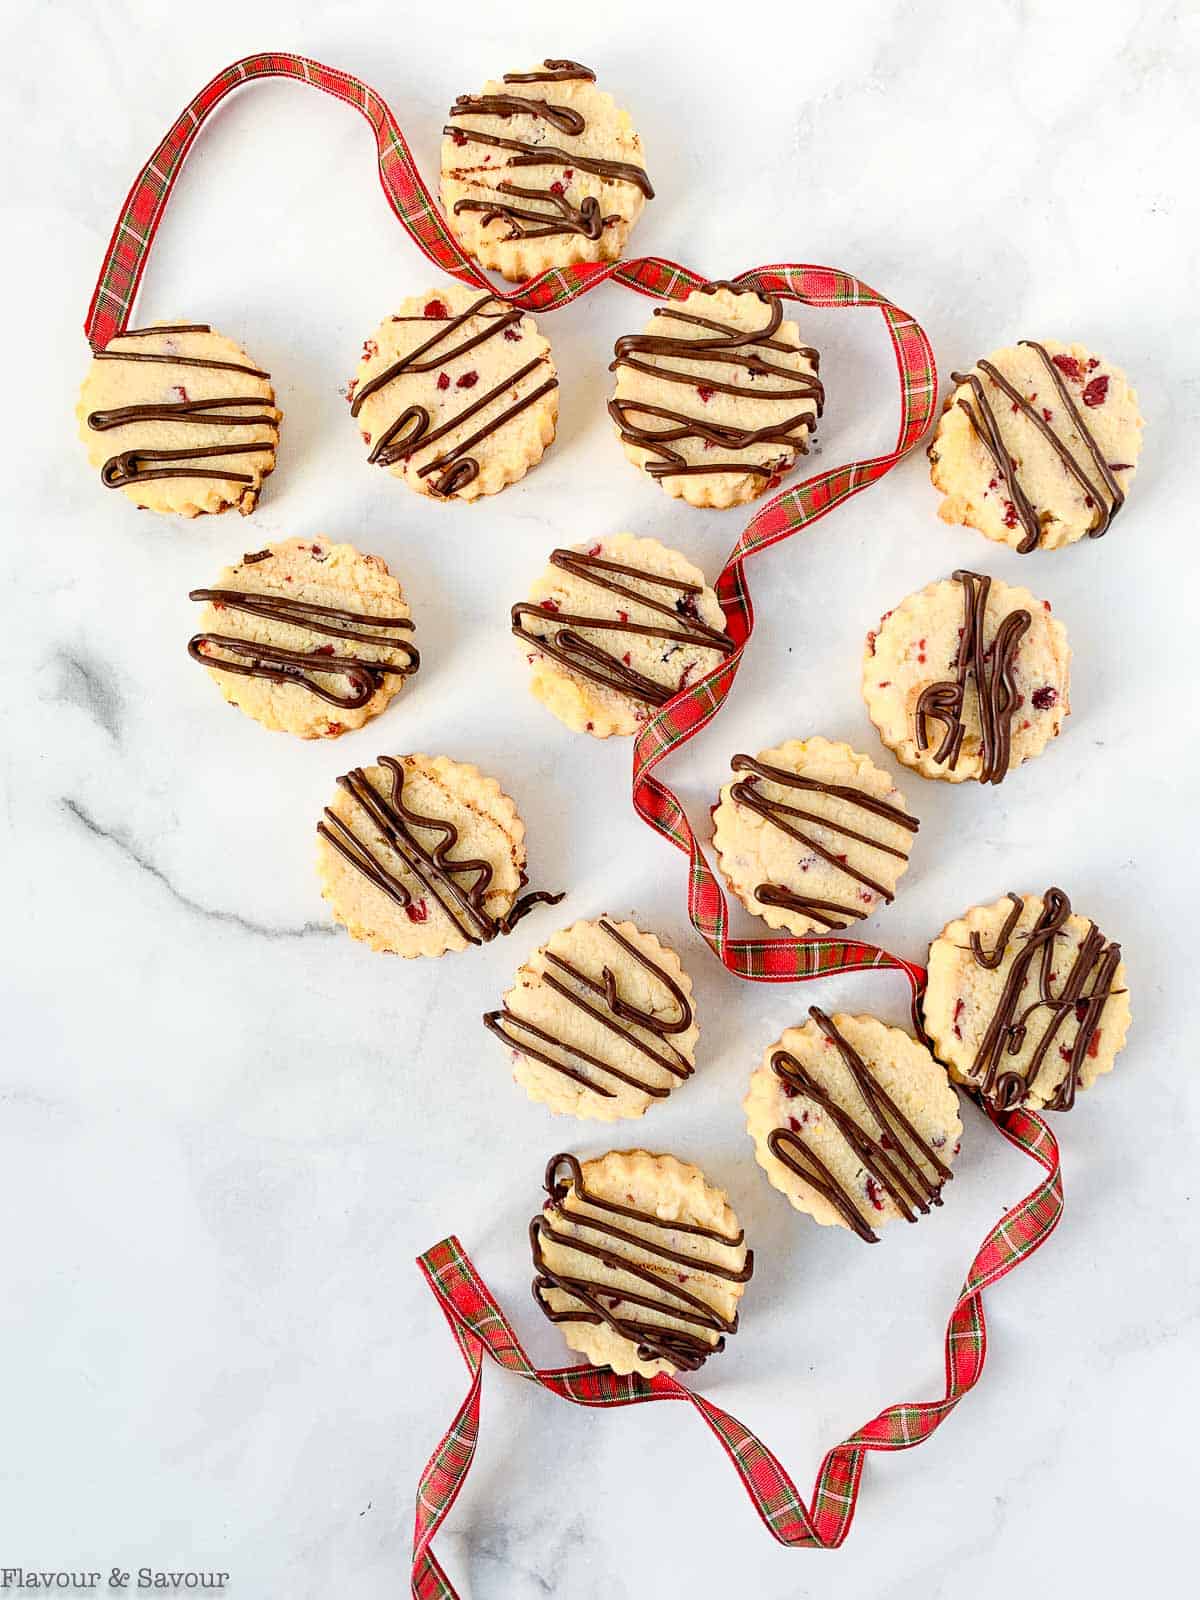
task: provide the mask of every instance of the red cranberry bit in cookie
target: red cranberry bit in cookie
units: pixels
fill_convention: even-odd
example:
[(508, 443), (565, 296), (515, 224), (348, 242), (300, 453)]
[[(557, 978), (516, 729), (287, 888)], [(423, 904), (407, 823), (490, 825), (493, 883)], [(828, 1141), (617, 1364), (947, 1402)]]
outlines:
[(459, 129), (452, 129), (450, 135), (455, 145), (461, 147), (466, 145), (467, 141), (467, 135)]
[(1050, 408), (1042, 407), (1042, 415), (1045, 422), (1050, 424), (1053, 414)]
[(1079, 361), (1074, 356), (1058, 354), (1052, 357), (1053, 364), (1068, 378), (1079, 381), (1082, 375)]
[(428, 918), (428, 906), (425, 899), (421, 898), (405, 907), (406, 914), (410, 921), (417, 923), (424, 923)]
[(872, 1175), (868, 1174), (865, 1183), (865, 1190), (867, 1198), (876, 1210), (882, 1212), (884, 1209), (882, 1189), (877, 1181)]
[(504, 330), (503, 336), (506, 341), (511, 342), (520, 342), (523, 336), (520, 330), (514, 327), (509, 327)]
[(1096, 1058), (1098, 1055), (1100, 1036), (1100, 1031), (1097, 1029), (1093, 1034), (1087, 1049), (1087, 1055), (1091, 1058)]
[(548, 598), (540, 602), (540, 608), (546, 611), (552, 612), (556, 612), (560, 610), (560, 604), (552, 598)]
[(623, 655), (622, 659), (625, 665), (631, 666), (631, 652), (627, 652)]
[(593, 558), (597, 557), (601, 554), (603, 546), (599, 543), (596, 543), (589, 548), (587, 552), (588, 556)]
[(706, 404), (710, 401), (715, 391), (711, 387), (700, 385), (697, 388), (697, 393), (701, 401)]
[(1046, 711), (1053, 708), (1058, 699), (1058, 692), (1053, 686), (1047, 685), (1035, 690), (1031, 697), (1031, 702), (1034, 708), (1039, 711)]
[(456, 387), (462, 389), (471, 389), (478, 381), (479, 375), (477, 371), (472, 370), (461, 375), (457, 380)]
[(327, 734), (331, 736), (336, 736), (341, 734), (344, 730), (344, 725), (338, 721), (331, 721), (327, 723)]
[(953, 1019), (953, 1030), (956, 1037), (961, 1040), (963, 1036), (959, 1021), (965, 1009), (965, 999), (959, 998), (956, 1002)]
[(176, 385), (172, 387), (172, 392), (177, 395), (180, 402), (185, 404), (190, 403), (188, 392), (183, 385)]
[(1087, 369), (1090, 371), (1095, 369), (1100, 364), (1097, 358), (1090, 358), (1087, 364)]
[(378, 353), (378, 345), (376, 341), (372, 339), (368, 339), (364, 341), (362, 352), (362, 360), (366, 361), (375, 357)]
[(436, 387), (441, 391), (449, 390), (451, 381), (449, 375), (445, 372), (442, 372), (438, 375)]
[(626, 624), (629, 620), (629, 612), (618, 608), (617, 613), (618, 620)]
[(680, 614), (699, 621), (699, 615), (696, 596), (692, 593), (687, 593), (678, 598), (675, 604), (675, 610)]
[(449, 315), (446, 305), (439, 299), (431, 299), (424, 307), (423, 315), (427, 318), (445, 319)]
[(1011, 529), (1017, 527), (1018, 516), (1015, 504), (1010, 500), (1006, 499), (1004, 502), (1005, 509), (1004, 516), (1004, 526)]
[(1082, 396), (1084, 404), (1093, 408), (1098, 407), (1105, 402), (1109, 383), (1109, 375), (1101, 375), (1091, 380), (1085, 387)]
[(574, 169), (568, 168), (563, 170), (563, 175), (564, 179), (569, 180), (574, 176)]
[(549, 185), (549, 192), (559, 197), (563, 196), (565, 192), (564, 186), (562, 182), (556, 180)]
[(334, 645), (330, 643), (322, 646), (318, 647), (314, 653), (319, 655), (330, 656), (334, 655)]

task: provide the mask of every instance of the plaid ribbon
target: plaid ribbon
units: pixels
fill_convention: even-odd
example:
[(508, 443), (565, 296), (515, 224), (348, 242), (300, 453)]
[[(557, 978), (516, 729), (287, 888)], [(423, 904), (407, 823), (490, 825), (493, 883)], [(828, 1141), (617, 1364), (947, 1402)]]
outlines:
[(1032, 1112), (1017, 1110), (994, 1118), (1002, 1136), (1041, 1165), (1047, 1176), (989, 1232), (973, 1259), (945, 1330), (945, 1390), (938, 1399), (900, 1403), (886, 1408), (826, 1454), (818, 1472), (810, 1503), (805, 1503), (791, 1476), (770, 1449), (737, 1419), (669, 1376), (618, 1376), (605, 1367), (534, 1368), (507, 1318), (456, 1238), (447, 1238), (420, 1257), (417, 1263), (449, 1324), (471, 1377), (466, 1397), (422, 1473), (417, 1490), (411, 1591), (418, 1600), (457, 1600), (455, 1590), (432, 1549), (432, 1541), (452, 1507), (471, 1467), (478, 1440), (484, 1354), (502, 1367), (575, 1404), (593, 1408), (681, 1400), (693, 1406), (724, 1449), (763, 1524), (778, 1542), (791, 1548), (838, 1548), (851, 1530), (867, 1453), (911, 1449), (929, 1438), (980, 1379), (987, 1357), (987, 1337), (983, 1292), (1032, 1255), (1053, 1232), (1063, 1213), (1063, 1193), (1057, 1141), (1042, 1119)]
[[(987, 1352), (982, 1291), (1033, 1253), (1058, 1225), (1063, 1203), (1058, 1147), (1046, 1124), (1031, 1112), (1013, 1111), (993, 1119), (1002, 1135), (1041, 1165), (1047, 1177), (991, 1231), (973, 1260), (945, 1333), (945, 1391), (941, 1399), (890, 1406), (826, 1455), (807, 1506), (778, 1458), (736, 1419), (671, 1378), (620, 1377), (601, 1367), (537, 1370), (457, 1240), (451, 1237), (421, 1256), (418, 1264), (439, 1301), (471, 1374), (469, 1393), (421, 1477), (417, 1498), (412, 1587), (419, 1600), (454, 1600), (455, 1592), (430, 1547), (468, 1472), (478, 1439), (483, 1356), (576, 1404), (601, 1407), (670, 1399), (691, 1403), (721, 1443), (770, 1533), (789, 1547), (835, 1548), (849, 1533), (867, 1452), (910, 1448), (928, 1438), (981, 1376)], [(885, 454), (820, 472), (765, 501), (743, 530), (716, 584), (735, 650), (711, 672), (657, 711), (638, 734), (633, 751), (633, 801), (639, 816), (690, 859), (688, 910), (693, 925), (729, 971), (744, 980), (786, 982), (876, 967), (900, 971), (909, 983), (915, 1024), (926, 975), (921, 967), (863, 942), (834, 937), (734, 939), (729, 936), (727, 901), (679, 801), (653, 772), (663, 759), (708, 724), (728, 695), (755, 621), (744, 565), (750, 557), (806, 528), (885, 475), (922, 437), (934, 417), (938, 377), (929, 341), (917, 322), (859, 279), (830, 268), (785, 262), (744, 272), (733, 283), (813, 306), (874, 308), (881, 314), (892, 345), (900, 386), (900, 418), (895, 447)], [(291, 53), (268, 52), (246, 57), (218, 73), (186, 107), (134, 181), (111, 236), (84, 327), (96, 351), (127, 327), (154, 237), (178, 174), (205, 120), (233, 89), (262, 78), (292, 78), (346, 102), (364, 115), (375, 136), (381, 185), (394, 214), (429, 260), (443, 272), (529, 311), (553, 311), (609, 278), (650, 298), (681, 298), (708, 280), (687, 268), (657, 256), (548, 270), (512, 290), (500, 291), (458, 244), (423, 182), (395, 116), (378, 93), (353, 76)]]

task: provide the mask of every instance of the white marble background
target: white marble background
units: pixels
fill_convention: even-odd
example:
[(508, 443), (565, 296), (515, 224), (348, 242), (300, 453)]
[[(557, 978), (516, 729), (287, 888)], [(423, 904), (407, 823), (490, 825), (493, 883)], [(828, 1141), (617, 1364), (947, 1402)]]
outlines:
[[(326, 4), (13, 3), (3, 17), (5, 538), (3, 980), (0, 1565), (219, 1567), (237, 1596), (376, 1600), (406, 1592), (414, 1481), (465, 1387), (459, 1356), (411, 1261), (456, 1229), (543, 1362), (564, 1352), (528, 1301), (525, 1229), (551, 1151), (607, 1147), (599, 1125), (560, 1124), (523, 1099), (476, 1020), (555, 912), (484, 952), (425, 965), (380, 958), (333, 931), (313, 879), (313, 823), (337, 773), (384, 750), (444, 750), (500, 775), (527, 816), (536, 881), (571, 888), (561, 916), (631, 913), (687, 952), (705, 1028), (698, 1077), (645, 1124), (615, 1134), (692, 1157), (729, 1190), (760, 1260), (738, 1339), (697, 1381), (775, 1445), (807, 1493), (823, 1450), (890, 1400), (941, 1392), (941, 1328), (976, 1242), (1035, 1175), (973, 1114), (945, 1212), (870, 1249), (792, 1214), (753, 1163), (738, 1104), (757, 1053), (811, 1002), (904, 1015), (898, 979), (848, 977), (803, 990), (748, 988), (723, 975), (686, 924), (683, 863), (631, 813), (628, 745), (572, 739), (528, 697), (505, 615), (555, 543), (626, 528), (666, 538), (717, 570), (740, 520), (670, 504), (624, 463), (603, 412), (612, 339), (642, 324), (646, 303), (614, 287), (546, 320), (563, 377), (560, 441), (525, 483), (476, 508), (434, 506), (367, 467), (338, 390), (379, 316), (433, 278), (379, 195), (369, 132), (348, 109), (286, 83), (243, 91), (213, 120), (180, 184), (138, 306), (139, 317), (208, 318), (272, 369), (287, 416), (281, 462), (255, 518), (169, 524), (100, 489), (70, 415), (87, 354), (80, 327), (104, 243), (131, 176), (179, 108), (213, 71), (252, 48), (296, 48), (363, 75), (389, 98), (430, 175), (446, 106), (492, 73), (558, 53), (589, 61), (636, 115), (658, 192), (635, 241), (717, 276), (785, 257), (854, 270), (924, 320), (944, 371), (1023, 334), (1085, 340), (1129, 369), (1149, 422), (1133, 502), (1106, 541), (1024, 559), (938, 521), (922, 457), (750, 571), (761, 627), (726, 712), (665, 774), (700, 815), (734, 750), (820, 730), (884, 758), (857, 695), (861, 637), (886, 606), (963, 561), (1032, 585), (1070, 626), (1076, 711), (1059, 745), (996, 792), (903, 780), (924, 827), (899, 903), (868, 932), (915, 958), (948, 916), (1005, 890), (1059, 883), (1127, 949), (1136, 1025), (1116, 1074), (1056, 1125), (1065, 1149), (1068, 1215), (1052, 1245), (990, 1297), (990, 1370), (935, 1441), (911, 1456), (871, 1460), (851, 1541), (830, 1557), (776, 1548), (698, 1420), (673, 1407), (591, 1416), (489, 1371), (481, 1454), (440, 1550), (474, 1600), (664, 1596), (905, 1597), (1178, 1593), (1194, 1580), (1196, 1259), (1195, 852), (1196, 210), (1197, 9), (1185, 4), (850, 4), (750, 11), (701, 3), (667, 26), (641, 6)], [(383, 553), (411, 591), (426, 668), (386, 718), (335, 746), (292, 743), (232, 714), (183, 651), (194, 617), (185, 594), (245, 547), (319, 531)], [(882, 325), (868, 314), (804, 316), (830, 387), (822, 463), (891, 446), (895, 403)]]

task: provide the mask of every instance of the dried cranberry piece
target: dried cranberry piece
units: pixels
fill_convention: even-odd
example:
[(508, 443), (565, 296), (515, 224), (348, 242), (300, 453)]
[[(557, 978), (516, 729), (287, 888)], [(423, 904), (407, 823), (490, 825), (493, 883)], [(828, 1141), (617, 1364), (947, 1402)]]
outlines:
[(409, 920), (415, 923), (424, 923), (428, 918), (428, 907), (426, 899), (422, 898), (411, 903), (404, 908)]
[(701, 401), (706, 404), (710, 401), (715, 391), (711, 387), (700, 385), (697, 388), (697, 393)]
[(444, 391), (449, 389), (451, 381), (447, 373), (443, 372), (438, 375), (436, 387), (440, 390)]
[(552, 612), (556, 612), (560, 610), (560, 604), (552, 598), (548, 598), (540, 602), (541, 609)]
[(1052, 357), (1053, 364), (1067, 377), (1078, 381), (1082, 375), (1079, 361), (1073, 356), (1058, 354)]
[(1105, 402), (1109, 383), (1109, 375), (1103, 374), (1089, 381), (1083, 391), (1082, 398), (1085, 405), (1092, 408), (1098, 407)]
[(504, 330), (503, 336), (506, 341), (511, 342), (520, 342), (523, 336), (520, 330), (514, 327), (509, 327)]
[(676, 612), (695, 620), (699, 620), (699, 615), (696, 597), (694, 593), (686, 593), (677, 599), (675, 606)]
[(556, 180), (549, 185), (549, 192), (557, 196), (562, 197), (565, 191), (563, 183)]
[(461, 375), (456, 382), (456, 387), (462, 389), (471, 389), (478, 381), (479, 375), (477, 371), (472, 370)]
[(1014, 503), (1010, 500), (1006, 499), (1004, 503), (1005, 507), (1004, 518), (1004, 526), (1010, 529), (1016, 527), (1018, 520), (1018, 514)]
[(1031, 702), (1034, 708), (1039, 711), (1045, 711), (1051, 709), (1058, 701), (1058, 691), (1052, 686), (1046, 685), (1040, 687), (1034, 691), (1031, 697)]
[(884, 1208), (882, 1190), (874, 1176), (867, 1174), (865, 1187), (867, 1198), (876, 1210), (882, 1212)]
[(452, 129), (450, 135), (455, 145), (461, 147), (467, 143), (467, 135), (458, 129)]
[(427, 318), (433, 318), (442, 319), (447, 318), (449, 314), (445, 303), (438, 299), (433, 299), (424, 306), (423, 314)]

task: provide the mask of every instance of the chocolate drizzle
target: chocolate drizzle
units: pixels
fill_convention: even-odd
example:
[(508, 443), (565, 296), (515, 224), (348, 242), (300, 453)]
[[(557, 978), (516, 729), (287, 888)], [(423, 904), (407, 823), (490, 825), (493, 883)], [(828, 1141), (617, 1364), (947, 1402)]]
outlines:
[[(1123, 505), (1125, 496), (1095, 437), (1071, 395), (1064, 378), (1048, 351), (1039, 342), (1021, 339), (1020, 344), (1037, 352), (1054, 384), (1060, 400), (1091, 457), (1101, 483), (1090, 477), (1044, 416), (1037, 411), (989, 360), (979, 360), (976, 367), (1005, 395), (1015, 413), (1022, 414), (1057, 455), (1066, 471), (1073, 477), (1097, 515), (1088, 537), (1102, 537)], [(1040, 545), (1042, 521), (1020, 482), (1019, 472), (981, 379), (974, 373), (951, 372), (952, 382), (970, 387), (974, 403), (961, 397), (955, 402), (968, 419), (1003, 480), (1016, 517), (1025, 533), (1016, 549), (1025, 554)]]
[[(634, 398), (612, 398), (606, 407), (624, 442), (645, 449), (652, 454), (644, 469), (653, 478), (729, 472), (756, 474), (768, 479), (808, 449), (806, 435), (823, 411), (824, 389), (816, 374), (820, 356), (814, 348), (789, 344), (775, 337), (784, 317), (779, 297), (759, 294), (769, 314), (762, 328), (747, 332), (725, 323), (669, 307), (657, 308), (653, 314), (709, 330), (697, 338), (652, 334), (626, 335), (617, 341), (610, 372), (624, 367), (664, 382), (685, 385), (692, 390), (760, 400), (805, 403), (778, 421), (756, 428), (741, 428)], [(689, 437), (736, 453), (761, 444), (777, 444), (787, 452), (780, 460), (768, 463), (719, 459), (712, 462), (688, 463), (684, 454), (672, 446)], [(784, 387), (723, 382), (706, 371), (711, 364), (736, 366), (755, 378), (783, 378)], [(762, 349), (801, 356), (815, 368), (811, 375), (778, 364), (755, 352)], [(649, 357), (696, 361), (701, 369), (661, 365)], [(653, 418), (668, 424), (655, 428), (637, 418)], [(702, 292), (709, 293), (730, 285), (712, 282)]]
[[(822, 794), (841, 800), (913, 833), (919, 830), (918, 820), (899, 808), (851, 786), (827, 784), (760, 761), (740, 753), (731, 762), (732, 771), (752, 774), (731, 785), (731, 798), (794, 839), (831, 866), (891, 903), (894, 897), (887, 888), (799, 829), (791, 819), (816, 823), (834, 833), (906, 861), (907, 852), (816, 813), (767, 797), (758, 786), (761, 780), (791, 789)], [(783, 885), (767, 883), (757, 885), (753, 893), (762, 903), (797, 911), (833, 930), (843, 929), (866, 914), (862, 908), (803, 896)]]
[[(437, 330), (415, 348), (391, 364), (356, 391), (350, 413), (357, 418), (365, 401), (400, 377), (438, 369), (519, 323), (524, 314), (519, 308), (509, 308), (489, 293), (474, 301), (464, 312), (438, 322)], [(505, 375), (496, 385), (431, 432), (429, 410), (417, 404), (407, 406), (378, 437), (367, 460), (386, 468), (441, 440), (550, 360), (548, 351)], [(554, 375), (507, 406), (460, 443), (418, 469), (417, 477), (434, 477), (435, 492), (443, 498), (458, 492), (478, 476), (479, 464), (469, 451), (559, 385)], [(446, 349), (441, 346), (478, 314), (489, 324)], [(483, 309), (494, 303), (501, 308), (496, 314)]]
[[(586, 1187), (580, 1161), (565, 1152), (550, 1159), (545, 1175), (546, 1203), (529, 1225), (534, 1276), (533, 1297), (551, 1323), (580, 1322), (606, 1326), (635, 1345), (639, 1361), (664, 1361), (681, 1370), (696, 1371), (710, 1355), (724, 1350), (725, 1336), (737, 1331), (738, 1315), (726, 1319), (700, 1295), (682, 1286), (677, 1268), (689, 1269), (694, 1275), (742, 1285), (753, 1275), (753, 1252), (747, 1249), (741, 1267), (725, 1266), (670, 1247), (656, 1237), (664, 1233), (688, 1235), (736, 1250), (744, 1245), (744, 1232), (732, 1237), (700, 1225), (660, 1218), (655, 1214), (598, 1197)], [(549, 1267), (541, 1247), (546, 1240), (599, 1262), (607, 1270), (636, 1278), (652, 1292), (641, 1293)], [(553, 1289), (564, 1293), (573, 1304), (556, 1311), (545, 1296)], [(672, 1319), (667, 1325), (638, 1318), (638, 1307)], [(637, 1223), (642, 1231), (634, 1231), (609, 1217)], [(554, 1223), (568, 1222), (577, 1232), (565, 1231)], [(631, 1255), (621, 1253), (620, 1245), (631, 1247)], [(581, 1207), (606, 1214), (597, 1218)], [(566, 1167), (567, 1177), (558, 1177), (559, 1168)], [(642, 1265), (647, 1256), (656, 1264)]]
[[(679, 685), (665, 685), (634, 669), (618, 655), (583, 637), (579, 629), (621, 635), (632, 635), (709, 649), (728, 655), (734, 648), (731, 638), (694, 615), (694, 597), (702, 593), (702, 586), (560, 547), (550, 556), (551, 564), (602, 590), (606, 590), (670, 620), (670, 628), (655, 625), (547, 609), (542, 603), (520, 602), (510, 609), (513, 635), (591, 681), (645, 703), (660, 707), (679, 692)], [(656, 600), (619, 581), (621, 575), (667, 591), (672, 603)], [(551, 633), (532, 632), (525, 620), (535, 618), (550, 625)]]
[[(477, 143), (512, 152), (502, 166), (509, 169), (563, 165), (565, 176), (547, 188), (522, 187), (505, 180), (496, 181), (495, 171), (480, 168), (460, 169), (452, 175), (464, 181), (480, 182), (496, 192), (483, 199), (462, 198), (454, 203), (453, 213), (479, 212), (483, 225), (498, 219), (510, 224), (505, 242), (574, 234), (598, 241), (605, 228), (622, 220), (620, 213), (603, 214), (596, 196), (587, 196), (578, 206), (568, 199), (564, 190), (575, 170), (591, 173), (606, 181), (632, 184), (648, 199), (655, 193), (643, 168), (634, 164), (601, 158), (554, 146), (527, 142), (449, 123), (442, 131), (458, 144)], [(568, 138), (582, 137), (588, 124), (576, 108), (523, 94), (493, 94), (479, 96), (459, 95), (450, 111), (452, 119), (467, 116), (506, 120), (523, 115), (543, 121)], [(565, 61), (548, 61), (544, 72), (505, 75), (505, 85), (571, 81), (594, 82), (594, 74), (581, 64)], [(524, 206), (507, 203), (509, 195), (532, 203)]]
[[(1068, 1018), (1074, 1015), (1077, 1026), (1072, 1046), (1058, 1045), (1067, 1070), (1045, 1105), (1052, 1110), (1070, 1110), (1074, 1104), (1080, 1071), (1096, 1036), (1107, 1000), (1116, 991), (1111, 987), (1121, 960), (1121, 950), (1090, 923), (1069, 969), (1056, 991), (1055, 944), (1065, 934), (1072, 912), (1068, 896), (1060, 888), (1049, 887), (1042, 898), (1042, 909), (1013, 958), (1000, 996), (974, 1058), (971, 1083), (983, 1100), (1000, 1111), (1023, 1105), (1035, 1083), (1046, 1056)], [(987, 951), (977, 930), (970, 934), (970, 951), (976, 964), (993, 972), (1001, 967), (1025, 908), (1022, 898), (1010, 892), (1011, 907), (993, 950)], [(1031, 1018), (1041, 1009), (1048, 1013), (1042, 1034), (1023, 1069), (1004, 1066), (1005, 1057), (1020, 1054), (1027, 1040)], [(1025, 1003), (1025, 985), (1032, 977), (1036, 998)]]
[(931, 719), (944, 727), (943, 738), (931, 760), (955, 770), (966, 732), (963, 717), (968, 680), (974, 678), (980, 726), (980, 783), (1001, 784), (1010, 766), (1012, 717), (1019, 703), (1014, 680), (1015, 658), (1021, 639), (1031, 625), (1031, 614), (1025, 609), (1014, 610), (1001, 621), (990, 644), (986, 639), (986, 617), (991, 578), (961, 569), (953, 574), (963, 589), (964, 623), (959, 645), (955, 679), (932, 683), (919, 696), (915, 710), (916, 747), (923, 752), (929, 747), (927, 721)]
[[(198, 478), (253, 485), (256, 474), (174, 463), (192, 463), (216, 457), (272, 453), (278, 438), (278, 416), (272, 411), (265, 415), (261, 408), (272, 405), (270, 395), (232, 395), (213, 398), (138, 404), (93, 411), (86, 419), (90, 431), (102, 432), (140, 422), (185, 423), (196, 427), (271, 428), (272, 438), (258, 441), (169, 449), (130, 447), (107, 459), (100, 469), (101, 480), (107, 487), (122, 488), (158, 479)], [(270, 374), (247, 364), (144, 350), (113, 349), (114, 342), (94, 355), (96, 360), (155, 363), (237, 373), (267, 380)], [(184, 333), (211, 333), (210, 326), (202, 324), (179, 324), (127, 330), (115, 339)], [(229, 409), (245, 407), (259, 408), (256, 414), (244, 415)]]
[[(357, 709), (368, 703), (383, 685), (386, 676), (410, 676), (419, 669), (419, 653), (409, 641), (394, 635), (413, 629), (408, 617), (382, 617), (311, 603), (268, 592), (225, 589), (197, 589), (189, 592), (189, 599), (276, 622), (342, 642), (365, 644), (383, 650), (404, 649), (407, 659), (401, 665), (337, 653), (332, 644), (303, 652), (239, 636), (204, 632), (196, 635), (188, 642), (188, 655), (208, 668), (280, 683), (291, 683), (344, 710)], [(320, 681), (324, 678), (346, 678), (349, 693), (341, 694)], [(212, 647), (240, 659), (230, 661), (208, 654)], [(251, 565), (271, 555), (269, 550), (244, 559)]]
[(544, 70), (525, 73), (504, 73), (503, 81), (507, 84), (514, 84), (544, 82), (558, 82), (572, 80), (595, 82), (595, 73), (590, 68), (569, 59), (546, 59), (543, 63)]
[[(389, 795), (375, 788), (360, 767), (336, 780), (425, 891), (435, 900), (469, 944), (479, 945), (509, 933), (537, 903), (558, 904), (565, 896), (539, 891), (519, 897), (504, 916), (496, 919), (486, 908), (486, 898), (493, 875), (492, 865), (484, 859), (456, 858), (450, 855), (460, 838), (457, 826), (450, 819), (424, 816), (404, 802), (405, 769), (402, 760), (382, 755), (377, 763), (392, 776)], [(350, 865), (404, 911), (415, 905), (407, 884), (376, 855), (369, 844), (328, 806), (316, 831)], [(438, 835), (432, 849), (418, 838), (417, 830)]]
[[(622, 997), (615, 974), (605, 965), (599, 982), (548, 948), (543, 952), (546, 964), (556, 970), (540, 973), (540, 982), (633, 1049), (671, 1079), (686, 1080), (695, 1068), (667, 1037), (688, 1031), (695, 1016), (686, 994), (663, 968), (646, 956), (605, 917), (598, 924), (611, 940), (663, 986), (677, 1014), (665, 1018), (637, 1007)], [(603, 1098), (615, 1098), (615, 1092), (569, 1063), (574, 1059), (655, 1099), (667, 1098), (673, 1083), (638, 1077), (513, 1013), (505, 1003), (503, 1010), (484, 1013), (483, 1024), (508, 1046), (564, 1075)], [(528, 1043), (522, 1034), (562, 1052), (569, 1060), (565, 1062)], [(637, 1032), (639, 1028), (655, 1036), (656, 1049)], [(604, 1010), (586, 996), (600, 997)], [(564, 973), (572, 983), (564, 983), (557, 973)]]
[[(838, 1051), (855, 1084), (868, 1115), (866, 1124), (849, 1115), (792, 1053), (782, 1049), (774, 1051), (769, 1064), (790, 1097), (803, 1096), (821, 1108), (880, 1191), (888, 1193), (903, 1219), (913, 1222), (941, 1202), (941, 1189), (953, 1174), (869, 1070), (867, 1065), (824, 1012), (812, 1005), (808, 1014)], [(840, 1183), (794, 1127), (780, 1127), (771, 1131), (767, 1141), (771, 1154), (835, 1207), (845, 1222), (867, 1243), (879, 1241), (851, 1192)], [(930, 1179), (922, 1162), (932, 1168), (935, 1176)]]

